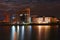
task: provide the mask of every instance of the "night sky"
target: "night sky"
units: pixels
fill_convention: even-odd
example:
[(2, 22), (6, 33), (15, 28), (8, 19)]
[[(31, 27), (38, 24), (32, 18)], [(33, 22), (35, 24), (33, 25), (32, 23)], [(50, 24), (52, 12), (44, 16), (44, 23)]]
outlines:
[[(3, 15), (3, 12), (6, 11), (10, 12), (12, 14), (17, 12), (15, 11), (22, 9), (20, 8), (29, 7), (31, 8), (31, 15), (35, 15), (36, 14), (40, 16), (54, 16), (60, 18), (60, 0), (0, 0), (0, 15)], [(0, 17), (1, 19), (3, 18), (1, 17)]]

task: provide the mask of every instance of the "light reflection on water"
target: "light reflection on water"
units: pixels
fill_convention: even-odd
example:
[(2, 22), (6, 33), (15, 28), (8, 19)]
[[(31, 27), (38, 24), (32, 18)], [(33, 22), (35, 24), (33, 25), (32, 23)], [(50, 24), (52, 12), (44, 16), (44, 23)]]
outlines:
[[(12, 30), (13, 31), (13, 30), (17, 30), (17, 32), (16, 31), (12, 32), (13, 34), (12, 35), (13, 35), (11, 40), (51, 40), (51, 39), (54, 40), (54, 39), (52, 39), (50, 35), (54, 35), (52, 37), (56, 38), (56, 37), (54, 37), (55, 35), (57, 35), (57, 30), (58, 30), (57, 26), (54, 26), (54, 27), (49, 25), (34, 25), (34, 26), (29, 25), (29, 26), (25, 26), (23, 25), (23, 26), (17, 26), (17, 29), (14, 28), (14, 29), (12, 28), (13, 30)], [(14, 33), (17, 33), (17, 37), (14, 39)], [(12, 27), (13, 27), (13, 26)], [(55, 27), (56, 27), (56, 28)], [(53, 31), (52, 31), (53, 30)]]
[(48, 25), (49, 26), (45, 25), (40, 25), (36, 26), (33, 26), (33, 30), (37, 32), (35, 32), (36, 34), (35, 33), (36, 37), (37, 35), (36, 40), (47, 40), (47, 38), (49, 34), (50, 30), (50, 26)]
[(17, 33), (16, 31), (17, 35), (17, 39), (16, 37), (17, 40), (19, 39), (19, 33), (20, 29), (19, 31), (19, 25), (17, 25)]
[(21, 35), (21, 40), (24, 40), (24, 26), (22, 26)]
[(12, 30), (11, 35), (12, 33), (11, 38), (11, 40), (15, 40), (14, 39), (15, 34), (14, 36), (15, 33), (15, 26), (12, 26)]
[[(44, 36), (44, 39), (47, 40), (48, 35), (50, 31), (50, 26), (42, 25), (44, 26), (39, 25), (37, 26), (36, 26), (38, 30), (37, 29), (38, 33), (37, 40), (42, 40), (43, 38), (41, 37)], [(42, 34), (43, 34), (44, 35), (42, 35)]]

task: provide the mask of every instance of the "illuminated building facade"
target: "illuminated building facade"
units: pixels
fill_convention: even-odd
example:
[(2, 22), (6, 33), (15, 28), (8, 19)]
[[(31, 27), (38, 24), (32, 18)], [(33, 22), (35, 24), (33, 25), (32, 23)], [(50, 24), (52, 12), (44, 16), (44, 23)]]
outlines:
[[(13, 24), (17, 24), (16, 23), (18, 24), (23, 23), (33, 23), (37, 22), (41, 23), (47, 23), (59, 21), (57, 18), (53, 17), (43, 17), (45, 16), (41, 17), (37, 17), (36, 15), (34, 16), (35, 15), (31, 16), (30, 13), (30, 8), (28, 7), (29, 8), (24, 8), (18, 11), (14, 14), (13, 15), (6, 11), (7, 12), (4, 12), (3, 16), (4, 14), (4, 18), (3, 22), (9, 22)], [(38, 20), (39, 21), (37, 21), (37, 20)]]
[(57, 18), (49, 17), (32, 17), (32, 23), (46, 23), (57, 22), (59, 20)]
[(9, 12), (4, 11), (4, 15), (3, 13), (4, 18), (2, 22), (10, 22), (10, 16)]

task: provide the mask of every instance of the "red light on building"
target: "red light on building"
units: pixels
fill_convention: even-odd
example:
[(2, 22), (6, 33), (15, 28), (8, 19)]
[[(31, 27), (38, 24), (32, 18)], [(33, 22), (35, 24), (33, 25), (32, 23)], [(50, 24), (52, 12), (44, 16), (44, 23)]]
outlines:
[(9, 22), (10, 20), (9, 16), (10, 16), (8, 12), (4, 12), (4, 14), (3, 14), (5, 18), (4, 18), (3, 22)]

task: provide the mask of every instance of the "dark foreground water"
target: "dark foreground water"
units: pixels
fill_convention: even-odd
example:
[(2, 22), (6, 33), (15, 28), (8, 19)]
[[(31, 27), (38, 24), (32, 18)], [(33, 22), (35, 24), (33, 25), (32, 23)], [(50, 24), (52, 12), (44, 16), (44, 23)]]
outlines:
[(14, 26), (15, 25), (11, 26), (0, 26), (0, 40), (60, 40), (60, 25), (51, 25), (53, 26), (49, 25), (27, 25), (23, 26), (25, 25), (19, 26), (20, 25)]

